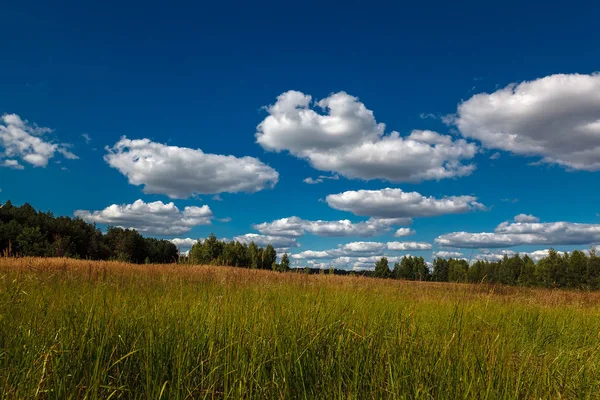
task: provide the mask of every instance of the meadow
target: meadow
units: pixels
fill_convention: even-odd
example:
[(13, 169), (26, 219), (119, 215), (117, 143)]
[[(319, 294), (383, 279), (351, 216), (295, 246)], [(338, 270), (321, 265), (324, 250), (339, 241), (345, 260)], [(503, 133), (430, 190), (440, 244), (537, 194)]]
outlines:
[(193, 399), (200, 398), (361, 399), (408, 398), (413, 399), (600, 398), (600, 293), (471, 284), (402, 281), (347, 276), (311, 275), (225, 267), (186, 265), (140, 265), (103, 261), (86, 261), (58, 258), (0, 258), (0, 399)]

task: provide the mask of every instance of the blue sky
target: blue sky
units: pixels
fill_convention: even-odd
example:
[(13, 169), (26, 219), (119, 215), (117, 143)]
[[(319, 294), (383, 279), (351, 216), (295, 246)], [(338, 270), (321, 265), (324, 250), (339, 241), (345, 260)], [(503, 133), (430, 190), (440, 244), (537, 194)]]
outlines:
[[(424, 4), (406, 5), (372, 2), (337, 3), (164, 4), (104, 2), (100, 5), (67, 4), (59, 8), (46, 3), (12, 2), (2, 6), (0, 69), (0, 201), (26, 202), (59, 215), (79, 215), (103, 228), (108, 224), (139, 228), (144, 234), (168, 238), (202, 238), (213, 231), (218, 237), (275, 242), (297, 255), (295, 263), (368, 268), (374, 256), (422, 255), (429, 261), (436, 252), (459, 252), (464, 257), (493, 257), (503, 251), (531, 252), (552, 247), (562, 250), (587, 249), (600, 243), (599, 191), (600, 145), (600, 56), (596, 24), (598, 5), (580, 3)], [(303, 179), (336, 178), (309, 185)], [(400, 227), (410, 236), (393, 237)]]

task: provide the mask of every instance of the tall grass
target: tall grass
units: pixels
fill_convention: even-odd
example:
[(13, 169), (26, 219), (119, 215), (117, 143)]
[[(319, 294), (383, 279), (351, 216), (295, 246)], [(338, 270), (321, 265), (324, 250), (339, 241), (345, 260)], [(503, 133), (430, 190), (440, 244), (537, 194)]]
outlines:
[(61, 259), (0, 259), (0, 393), (2, 398), (94, 399), (121, 398), (159, 399), (228, 398), (370, 399), (389, 398), (600, 398), (600, 293), (433, 283), (404, 282), (350, 277), (289, 274), (221, 267), (170, 265), (139, 266), (112, 262), (92, 262)]

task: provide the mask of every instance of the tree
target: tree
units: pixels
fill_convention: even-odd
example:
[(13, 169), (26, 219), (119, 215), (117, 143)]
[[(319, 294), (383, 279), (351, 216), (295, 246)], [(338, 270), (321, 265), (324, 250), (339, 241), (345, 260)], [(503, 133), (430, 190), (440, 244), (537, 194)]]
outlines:
[(268, 244), (265, 249), (263, 255), (263, 268), (268, 269), (268, 268), (272, 268), (273, 264), (276, 264), (277, 255), (276, 251), (272, 245)]
[(536, 270), (536, 275), (538, 280), (543, 286), (550, 287), (561, 287), (565, 286), (565, 258), (560, 256), (556, 250), (550, 248), (548, 255), (538, 262)]
[(440, 282), (447, 282), (449, 275), (449, 261), (440, 257), (436, 257), (433, 263), (433, 269), (432, 280)]
[(591, 249), (588, 262), (587, 281), (592, 289), (600, 289), (600, 256), (598, 256), (595, 249)]
[(576, 288), (581, 288), (587, 285), (587, 280), (588, 264), (589, 260), (587, 256), (582, 251), (576, 250), (571, 253), (571, 254), (568, 260), (566, 275), (566, 286)]
[(385, 257), (383, 257), (375, 263), (375, 265), (374, 276), (380, 278), (387, 278), (390, 276), (390, 272), (388, 264), (388, 259)]
[(35, 256), (39, 257), (46, 256), (48, 252), (48, 242), (46, 238), (42, 233), (39, 227), (28, 227), (30, 226), (24, 228), (17, 238), (17, 242), (20, 253), (24, 256)]
[(478, 260), (471, 265), (468, 270), (467, 275), (467, 281), (474, 283), (479, 283), (484, 280), (485, 272), (487, 261)]
[(452, 282), (463, 282), (467, 281), (468, 266), (468, 262), (466, 260), (454, 259), (448, 259), (448, 280)]
[(280, 264), (280, 269), (278, 269), (282, 272), (285, 272), (289, 270), (290, 268), (290, 262), (287, 253), (284, 253), (282, 257), (279, 266)]
[(535, 264), (533, 260), (529, 256), (525, 255), (522, 260), (523, 261), (520, 274), (517, 282), (519, 285), (528, 286), (535, 285), (536, 283), (535, 268)]
[(250, 268), (255, 269), (259, 267), (259, 249), (257, 245), (252, 241), (248, 246), (247, 251), (247, 257), (249, 261), (249, 264)]

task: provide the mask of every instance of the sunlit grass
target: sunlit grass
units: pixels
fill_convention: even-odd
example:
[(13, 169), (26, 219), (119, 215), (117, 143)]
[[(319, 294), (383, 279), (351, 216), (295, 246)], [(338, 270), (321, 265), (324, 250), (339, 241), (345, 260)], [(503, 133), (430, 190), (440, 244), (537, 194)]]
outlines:
[(5, 259), (0, 259), (0, 392), (4, 398), (281, 398), (356, 399), (375, 398), (600, 398), (600, 294), (594, 293), (472, 285), (409, 282), (352, 277), (305, 275), (220, 267), (173, 265), (134, 265), (111, 262), (92, 262), (61, 259)]

